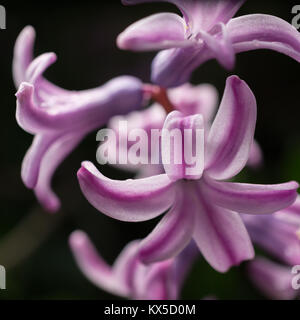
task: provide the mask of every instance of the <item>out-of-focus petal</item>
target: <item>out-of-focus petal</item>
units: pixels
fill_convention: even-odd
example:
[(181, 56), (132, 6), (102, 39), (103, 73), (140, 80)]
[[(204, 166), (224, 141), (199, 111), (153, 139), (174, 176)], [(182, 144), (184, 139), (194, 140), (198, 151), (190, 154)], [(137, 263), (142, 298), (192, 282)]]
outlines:
[(213, 54), (203, 43), (198, 45), (190, 47), (184, 48), (180, 48), (164, 50), (158, 53), (154, 59), (152, 63), (151, 72), (151, 78), (152, 82), (167, 88), (176, 87), (185, 83), (188, 82), (193, 71), (199, 66), (205, 62), (213, 58)]
[[(55, 172), (58, 167), (65, 159), (76, 147), (84, 137), (85, 133), (80, 132), (76, 133), (71, 133), (63, 135), (55, 140), (48, 148), (47, 152), (41, 157), (33, 154), (32, 156), (37, 158), (32, 158), (33, 164), (35, 164), (39, 170), (37, 179), (37, 183), (34, 187), (34, 191), (37, 198), (44, 208), (50, 212), (55, 212), (59, 209), (60, 205), (60, 201), (56, 194), (52, 191), (51, 184), (52, 178)], [(45, 148), (41, 145), (41, 149)]]
[(300, 241), (299, 236), (297, 233), (299, 229), (299, 225), (293, 225), (283, 219), (278, 219), (277, 213), (270, 215), (262, 215), (258, 216), (248, 215), (241, 215), (253, 242), (284, 263), (291, 265), (296, 265), (300, 264)]
[(250, 277), (253, 282), (268, 298), (272, 299), (285, 300), (289, 300), (294, 299), (297, 295), (297, 290), (292, 289), (292, 277), (291, 268), (280, 265), (264, 258), (261, 257), (249, 262), (248, 267), (248, 272)]
[(199, 212), (196, 216), (194, 239), (204, 257), (213, 268), (220, 272), (225, 272), (231, 267), (235, 265), (239, 265), (242, 261), (252, 259), (254, 256), (254, 251), (249, 236), (240, 216), (236, 213), (211, 204), (211, 202), (199, 190), (198, 195)]
[(94, 246), (88, 237), (84, 232), (80, 231), (76, 231), (71, 234), (69, 241), (71, 248), (77, 263), (83, 274), (93, 283), (97, 286), (114, 294), (127, 297), (130, 294), (129, 289), (121, 283), (116, 281), (112, 268), (107, 264), (97, 252)]
[(183, 47), (192, 45), (193, 43), (185, 38), (186, 29), (184, 21), (179, 15), (172, 13), (157, 13), (134, 23), (126, 29), (118, 36), (117, 41), (119, 48), (126, 50), (144, 51), (147, 50), (159, 50), (177, 47)]
[(21, 83), (26, 80), (26, 71), (33, 58), (33, 48), (35, 37), (35, 30), (30, 26), (25, 27), (17, 38), (14, 50), (13, 67), (13, 75), (15, 86), (18, 88)]
[(167, 117), (162, 132), (162, 160), (165, 171), (169, 178), (175, 181), (176, 180), (185, 178), (194, 180), (199, 179), (202, 175), (204, 167), (204, 123), (203, 118), (200, 114), (184, 117), (184, 115), (177, 111), (172, 111)]
[(170, 89), (168, 93), (170, 100), (177, 110), (181, 112), (185, 115), (189, 115), (200, 114), (203, 116), (205, 123), (209, 123), (212, 119), (215, 113), (217, 105), (218, 99), (218, 93), (215, 87), (209, 84), (203, 84), (196, 86), (189, 84), (185, 84), (175, 89)]
[(149, 236), (141, 242), (139, 249), (139, 257), (143, 263), (147, 264), (168, 259), (177, 255), (190, 242), (194, 228), (194, 223), (195, 215), (197, 213), (197, 206), (191, 206), (189, 205), (195, 201), (194, 195), (186, 186), (187, 190), (185, 192), (184, 187), (177, 196), (174, 205), (166, 215), (162, 219), (155, 229), (151, 232)]
[(149, 220), (161, 214), (165, 211), (170, 208), (174, 201), (176, 186), (166, 175), (155, 176), (143, 179), (121, 181), (108, 179), (100, 173), (92, 163), (88, 162), (83, 162), (81, 168), (78, 172), (78, 178), (82, 191), (90, 203), (101, 212), (115, 219), (123, 221), (129, 221), (133, 222)]
[(202, 183), (202, 187), (203, 193), (217, 205), (237, 212), (249, 214), (262, 214), (273, 213), (289, 206), (296, 200), (297, 195), (298, 183), (294, 182), (283, 183), (283, 184), (270, 185), (248, 184), (242, 183), (222, 182), (207, 178)]
[(206, 172), (213, 178), (221, 180), (230, 178), (236, 175), (245, 165), (249, 157), (249, 153), (252, 145), (256, 121), (256, 117), (257, 111), (255, 98), (252, 92), (245, 82), (241, 80), (236, 76), (232, 76), (227, 79), (224, 95), (218, 112), (209, 133), (206, 151)]
[(126, 5), (130, 5), (148, 2), (154, 2), (163, 1), (172, 3), (178, 7), (181, 11), (188, 25), (192, 32), (196, 32), (197, 30), (202, 29), (209, 31), (216, 23), (221, 22), (226, 23), (232, 17), (233, 17), (238, 10), (245, 1), (246, 0), (215, 0), (211, 1), (203, 0), (122, 0), (122, 3)]
[(291, 24), (277, 17), (263, 14), (253, 14), (235, 18), (229, 21), (227, 25), (227, 30), (236, 52), (241, 52), (259, 49), (271, 49), (287, 55), (300, 62), (300, 34)]
[(103, 86), (96, 89), (79, 92), (71, 92), (62, 102), (60, 96), (54, 97), (51, 101), (47, 101), (42, 105), (38, 105), (34, 98), (34, 85), (27, 83), (22, 83), (17, 93), (17, 120), (20, 126), (25, 130), (31, 133), (40, 132), (45, 132), (53, 130), (62, 130), (62, 131), (81, 128), (92, 130), (105, 124), (112, 115), (119, 114), (125, 114), (141, 106), (143, 97), (142, 88), (142, 83), (136, 78), (127, 76), (123, 76), (110, 81)]
[(262, 150), (260, 146), (256, 140), (253, 140), (252, 146), (251, 147), (247, 164), (250, 167), (255, 169), (262, 165), (263, 161), (263, 154)]

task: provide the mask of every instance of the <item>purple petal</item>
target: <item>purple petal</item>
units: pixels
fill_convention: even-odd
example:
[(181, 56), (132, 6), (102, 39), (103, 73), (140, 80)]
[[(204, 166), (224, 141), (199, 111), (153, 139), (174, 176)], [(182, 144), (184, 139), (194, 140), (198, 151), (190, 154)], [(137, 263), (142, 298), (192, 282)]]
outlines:
[(118, 36), (117, 41), (118, 47), (125, 50), (145, 51), (148, 50), (159, 50), (177, 47), (183, 47), (192, 45), (191, 41), (187, 40), (185, 36), (186, 31), (185, 24), (182, 18), (176, 14), (170, 13), (157, 13), (159, 14), (152, 15), (133, 24), (126, 29)]
[(105, 124), (112, 115), (119, 114), (125, 114), (134, 109), (139, 108), (142, 104), (143, 95), (142, 90), (142, 83), (134, 77), (124, 76), (112, 80), (103, 86), (96, 89), (79, 92), (70, 92), (68, 96), (53, 96), (51, 100), (38, 105), (34, 99), (35, 89), (33, 85), (28, 83), (22, 83), (17, 93), (17, 120), (20, 126), (25, 130), (31, 133), (40, 132), (47, 132), (53, 130), (74, 130), (80, 128), (84, 130), (88, 129), (92, 130)]
[[(220, 24), (215, 26), (214, 30), (215, 29), (214, 33), (218, 34), (211, 34), (205, 31), (200, 31), (199, 36), (204, 41), (206, 46), (212, 51), (215, 57), (218, 61), (225, 69), (230, 70), (234, 67), (235, 61), (235, 53), (230, 39), (228, 33), (224, 24)], [(220, 29), (220, 31), (217, 30)]]
[[(258, 216), (246, 215), (242, 215), (242, 217), (253, 242), (283, 262), (290, 265), (295, 265), (300, 264), (300, 241), (298, 233), (300, 225), (293, 225), (283, 219), (278, 219), (277, 213), (272, 215), (264, 215)], [(277, 212), (281, 213), (282, 211)]]
[(206, 172), (212, 177), (219, 180), (227, 179), (232, 177), (239, 173), (245, 165), (249, 157), (249, 153), (252, 145), (256, 121), (256, 101), (254, 96), (247, 84), (236, 76), (232, 76), (227, 79), (224, 95), (218, 112), (210, 130), (208, 138), (206, 158)]
[(138, 0), (122, 0), (122, 3), (126, 5), (130, 5), (148, 2), (154, 2), (163, 1), (172, 3), (176, 5), (182, 12), (191, 30), (191, 32), (195, 32), (201, 29), (209, 31), (216, 23), (220, 22), (227, 23), (229, 19), (233, 17), (238, 10), (245, 1), (246, 0), (215, 0), (213, 1), (201, 0)]
[(197, 207), (191, 207), (190, 204), (194, 202), (193, 194), (189, 191), (184, 191), (185, 186), (182, 185), (184, 188), (181, 188), (173, 206), (147, 238), (141, 242), (139, 252), (139, 257), (143, 263), (147, 264), (168, 259), (177, 255), (190, 242), (194, 227), (194, 220)]
[(259, 49), (269, 49), (278, 51), (291, 57), (300, 63), (300, 34), (291, 24), (277, 17), (263, 14), (253, 14), (232, 19), (227, 25), (227, 30), (230, 35), (230, 38), (234, 45), (235, 52), (241, 52)]
[(251, 147), (247, 164), (250, 167), (254, 168), (254, 169), (259, 167), (262, 165), (263, 161), (263, 154), (262, 150), (260, 146), (256, 140), (253, 140), (253, 143)]
[[(57, 168), (65, 159), (76, 147), (84, 137), (85, 133), (80, 132), (76, 133), (71, 133), (63, 135), (57, 138), (48, 148), (47, 152), (40, 157), (39, 153), (30, 155), (31, 166), (30, 167), (34, 175), (31, 178), (36, 176), (37, 170), (39, 170), (38, 173), (37, 182), (34, 187), (34, 191), (37, 198), (44, 208), (50, 212), (55, 212), (59, 209), (60, 205), (60, 201), (56, 195), (52, 190), (51, 185), (52, 178)], [(44, 146), (41, 146), (41, 149), (44, 149)], [(35, 163), (36, 167), (32, 167)], [(28, 172), (29, 177), (30, 172)]]
[(248, 263), (248, 270), (250, 277), (255, 285), (270, 299), (289, 300), (294, 299), (297, 295), (297, 291), (292, 288), (292, 277), (291, 268), (280, 265), (264, 258), (258, 258)]
[[(184, 117), (183, 114), (177, 111), (174, 111), (167, 116), (162, 132), (162, 160), (165, 171), (169, 177), (171, 179), (175, 181), (183, 178), (196, 180), (200, 178), (202, 175), (204, 167), (204, 123), (202, 115), (196, 115)], [(196, 157), (192, 156), (196, 154)]]
[(202, 43), (202, 45), (193, 46), (185, 48), (180, 48), (164, 50), (158, 53), (154, 59), (152, 63), (151, 72), (151, 78), (152, 82), (163, 87), (169, 88), (172, 87), (176, 87), (185, 83), (188, 82), (191, 75), (194, 70), (199, 66), (205, 62), (213, 58), (213, 53), (206, 47)]
[(186, 84), (177, 88), (169, 90), (168, 93), (170, 100), (177, 110), (181, 112), (185, 115), (202, 114), (205, 123), (209, 123), (212, 119), (215, 113), (217, 105), (218, 99), (218, 93), (215, 87), (209, 84), (203, 84), (194, 86), (190, 84)]
[(83, 274), (93, 283), (97, 286), (114, 294), (127, 297), (130, 294), (129, 289), (120, 282), (117, 282), (112, 269), (102, 258), (97, 252), (94, 246), (88, 237), (84, 232), (80, 231), (75, 231), (70, 235), (69, 243), (77, 263)]
[(294, 182), (282, 183), (284, 184), (269, 185), (247, 184), (243, 183), (221, 182), (206, 178), (202, 183), (203, 193), (216, 204), (220, 206), (237, 212), (249, 214), (262, 214), (273, 213), (289, 206), (296, 200), (297, 195), (298, 183)]
[(196, 216), (196, 221), (194, 235), (194, 239), (204, 257), (213, 268), (220, 272), (226, 272), (231, 266), (238, 265), (245, 260), (252, 259), (254, 256), (254, 251), (247, 231), (240, 217), (237, 213), (219, 207), (211, 204), (201, 192), (199, 190), (198, 195), (199, 212)]
[(142, 179), (121, 181), (108, 179), (101, 174), (91, 162), (83, 162), (81, 168), (78, 172), (78, 178), (82, 191), (90, 203), (101, 212), (115, 219), (134, 222), (149, 220), (161, 214), (165, 211), (170, 208), (174, 201), (176, 186), (166, 175), (160, 175)]
[(13, 75), (15, 86), (18, 88), (21, 83), (26, 80), (26, 71), (33, 58), (33, 48), (35, 36), (35, 30), (30, 26), (25, 27), (17, 38), (14, 50), (13, 67)]

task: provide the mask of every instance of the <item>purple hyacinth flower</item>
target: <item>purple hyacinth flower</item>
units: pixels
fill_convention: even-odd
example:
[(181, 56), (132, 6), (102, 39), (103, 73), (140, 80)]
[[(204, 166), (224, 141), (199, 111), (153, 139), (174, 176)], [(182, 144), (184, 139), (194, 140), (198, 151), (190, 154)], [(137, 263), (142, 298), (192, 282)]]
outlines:
[[(222, 102), (214, 121), (205, 139), (204, 148), (205, 152), (203, 165), (200, 170), (192, 174), (187, 173), (188, 163), (184, 160), (181, 166), (175, 162), (163, 163), (166, 173), (143, 179), (119, 181), (110, 179), (102, 175), (91, 162), (83, 162), (78, 174), (79, 183), (84, 194), (90, 203), (101, 212), (115, 219), (133, 222), (149, 220), (167, 212), (154, 230), (139, 246), (139, 257), (145, 263), (152, 263), (170, 258), (182, 251), (193, 237), (205, 259), (218, 271), (225, 272), (233, 265), (238, 265), (241, 261), (253, 258), (254, 253), (251, 241), (239, 213), (254, 214), (262, 214), (273, 213), (291, 205), (296, 200), (298, 184), (294, 182), (272, 185), (261, 185), (227, 182), (223, 181), (230, 179), (239, 173), (246, 164), (253, 141), (256, 119), (256, 99), (247, 84), (236, 76), (228, 77)], [(204, 127), (202, 115), (185, 116), (177, 110), (168, 115), (164, 125), (165, 130), (176, 128), (180, 130), (190, 129), (194, 132)], [(163, 135), (162, 140), (162, 155), (166, 154)], [(195, 144), (189, 143), (190, 150), (195, 150)]]
[(250, 277), (252, 281), (267, 297), (271, 299), (288, 300), (295, 299), (299, 295), (299, 291), (293, 289), (292, 284), (292, 279), (293, 275), (291, 271), (291, 267), (284, 266), (267, 259), (259, 257), (249, 262), (248, 267), (248, 272)]
[[(192, 72), (201, 64), (213, 58), (217, 59), (219, 63), (227, 69), (231, 69), (234, 65), (236, 53), (260, 49), (271, 49), (287, 55), (300, 62), (300, 34), (294, 27), (287, 22), (277, 17), (264, 14), (253, 14), (232, 18), (245, 0), (218, 0), (214, 1), (200, 0), (160, 0), (173, 3), (181, 10), (183, 17), (173, 13), (160, 13), (152, 15), (137, 22), (127, 28), (117, 39), (117, 43), (120, 48), (138, 51), (153, 50), (163, 50), (155, 58), (152, 65), (152, 82), (165, 87), (177, 86), (188, 81)], [(159, 0), (122, 0), (124, 4), (129, 5), (147, 2), (153, 2)]]
[(289, 265), (300, 265), (300, 197), (298, 197), (294, 204), (289, 207), (279, 211), (271, 215), (253, 216), (247, 215), (243, 215), (243, 220), (253, 242), (274, 256), (282, 262)]
[(26, 27), (21, 33), (16, 41), (13, 65), (13, 72), (15, 84), (19, 88), (17, 94), (17, 108), (16, 115), (18, 124), (26, 131), (34, 135), (33, 142), (23, 161), (22, 168), (22, 178), (26, 186), (34, 191), (41, 204), (49, 211), (57, 211), (61, 203), (51, 188), (51, 180), (55, 170), (88, 133), (102, 126), (113, 116), (117, 114), (125, 114), (141, 106), (143, 97), (142, 83), (134, 77), (124, 76), (114, 79), (102, 86), (94, 89), (79, 91), (68, 91), (58, 87), (44, 78), (43, 73), (56, 59), (56, 55), (52, 53), (45, 53), (33, 60), (33, 49), (35, 34), (33, 27)]
[[(108, 150), (111, 152), (115, 150), (116, 154), (114, 158), (119, 159), (119, 157), (122, 159), (126, 158), (126, 155), (134, 142), (128, 141), (126, 149), (119, 146), (118, 142), (127, 139), (127, 135), (130, 130), (141, 129), (150, 134), (151, 130), (158, 129), (162, 129), (167, 115), (165, 108), (157, 102), (145, 110), (132, 112), (124, 116), (116, 116), (111, 119), (108, 124), (108, 128), (112, 130), (116, 136), (117, 143), (113, 144), (113, 139), (105, 141)], [(195, 86), (190, 84), (186, 84), (179, 87), (168, 90), (167, 95), (168, 102), (164, 102), (174, 110), (178, 110), (187, 116), (195, 114), (202, 114), (206, 128), (210, 127), (217, 108), (218, 96), (216, 88), (209, 84), (203, 84)], [(117, 167), (132, 172), (138, 171), (136, 178), (143, 178), (163, 173), (164, 171), (162, 163), (158, 164), (143, 164), (143, 162), (149, 163), (151, 159), (142, 159), (140, 164), (123, 163), (111, 164)], [(259, 167), (262, 164), (263, 158), (261, 149), (258, 143), (254, 139), (251, 149), (247, 165), (253, 168)], [(127, 130), (123, 130), (119, 125), (121, 121), (127, 124)], [(161, 159), (161, 154), (156, 157)], [(149, 87), (149, 91), (154, 90)], [(159, 148), (153, 148), (154, 151)], [(154, 155), (152, 150), (151, 156)], [(150, 140), (148, 144), (150, 147)]]
[(139, 261), (138, 255), (139, 241), (134, 241), (128, 244), (123, 250), (112, 266), (109, 266), (97, 252), (94, 246), (87, 235), (81, 231), (76, 231), (71, 234), (69, 241), (72, 251), (79, 267), (84, 275), (93, 283), (100, 288), (109, 292), (112, 294), (132, 299), (161, 300), (178, 299), (183, 282), (197, 254), (193, 244), (192, 243), (176, 258), (146, 266)]

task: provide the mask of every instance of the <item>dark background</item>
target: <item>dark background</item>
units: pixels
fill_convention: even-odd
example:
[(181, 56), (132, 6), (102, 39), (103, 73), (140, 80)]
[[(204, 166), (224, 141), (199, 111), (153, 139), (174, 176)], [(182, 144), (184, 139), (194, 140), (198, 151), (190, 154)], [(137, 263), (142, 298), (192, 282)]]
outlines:
[[(97, 146), (94, 133), (87, 137), (58, 170), (54, 179), (54, 187), (62, 200), (62, 209), (58, 214), (50, 215), (41, 209), (32, 192), (23, 186), (20, 176), (20, 166), (24, 155), (31, 142), (32, 137), (17, 126), (15, 119), (15, 89), (12, 80), (11, 67), (14, 42), (22, 28), (30, 23), (37, 31), (35, 54), (54, 50), (58, 56), (58, 62), (47, 71), (46, 76), (57, 85), (74, 90), (95, 87), (118, 75), (129, 74), (139, 77), (145, 81), (149, 82), (150, 64), (155, 53), (133, 53), (119, 51), (115, 44), (116, 36), (129, 24), (152, 13), (163, 11), (174, 11), (174, 5), (159, 3), (125, 7), (118, 1), (39, 1), (18, 2), (10, 0), (2, 3), (7, 9), (7, 30), (0, 30), (0, 88), (1, 118), (0, 135), (1, 139), (0, 194), (0, 264), (7, 268), (7, 290), (0, 292), (0, 299), (105, 299), (113, 297), (95, 287), (84, 278), (73, 261), (67, 242), (69, 234), (76, 229), (86, 230), (107, 261), (112, 262), (128, 240), (144, 237), (155, 226), (156, 221), (134, 224), (119, 222), (106, 217), (90, 206), (80, 192), (76, 176), (81, 161), (90, 160), (96, 163), (95, 154)], [(265, 152), (264, 167), (257, 171), (245, 170), (240, 176), (240, 181), (263, 183), (277, 183), (293, 179), (300, 181), (300, 130), (299, 121), (300, 69), (298, 63), (287, 57), (278, 53), (265, 50), (239, 54), (235, 70), (228, 74), (214, 61), (205, 64), (194, 73), (192, 80), (195, 84), (206, 82), (216, 85), (221, 95), (227, 75), (234, 73), (246, 81), (254, 92), (258, 102), (258, 117), (256, 137)], [(241, 268), (234, 268), (224, 276), (214, 271), (203, 261), (198, 261), (190, 274), (183, 292), (183, 298), (201, 298), (208, 295), (224, 299), (244, 299), (263, 298), (248, 280), (244, 264)], [(273, 14), (290, 22), (293, 16), (290, 11), (297, 1), (274, 0), (270, 1), (248, 0), (238, 14), (259, 13)], [(128, 178), (127, 174), (105, 166), (101, 172), (111, 177)]]

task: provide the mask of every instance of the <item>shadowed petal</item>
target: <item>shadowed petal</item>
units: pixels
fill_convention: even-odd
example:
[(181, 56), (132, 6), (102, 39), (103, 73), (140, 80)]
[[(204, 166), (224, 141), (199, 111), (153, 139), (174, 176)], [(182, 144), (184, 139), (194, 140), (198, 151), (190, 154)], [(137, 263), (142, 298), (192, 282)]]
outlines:
[(149, 50), (159, 50), (177, 47), (182, 47), (192, 45), (192, 42), (186, 39), (185, 36), (186, 29), (185, 24), (182, 18), (176, 14), (170, 13), (157, 13), (159, 14), (152, 15), (133, 24), (126, 29), (118, 36), (117, 41), (119, 48), (126, 50), (144, 51)]
[(78, 178), (82, 191), (90, 203), (101, 212), (115, 219), (123, 221), (129, 221), (133, 222), (149, 220), (161, 214), (165, 211), (170, 208), (174, 201), (175, 191), (176, 185), (171, 182), (167, 175), (159, 175), (143, 179), (133, 180), (130, 179), (125, 181), (111, 180), (103, 176), (91, 162), (83, 162), (81, 168), (78, 172)]
[(139, 250), (139, 257), (143, 263), (147, 264), (168, 259), (176, 255), (183, 250), (184, 247), (190, 242), (194, 227), (194, 220), (197, 209), (197, 206), (191, 206), (195, 201), (193, 193), (187, 189), (185, 192), (184, 188), (186, 187), (183, 183), (179, 191), (173, 206), (147, 238), (141, 242)]
[(103, 86), (96, 89), (79, 92), (73, 92), (66, 96), (53, 96), (52, 101), (45, 101), (43, 106), (37, 104), (34, 98), (35, 88), (31, 83), (22, 83), (17, 93), (17, 112), (16, 116), (19, 124), (23, 129), (31, 133), (48, 131), (53, 130), (69, 130), (79, 128), (92, 130), (105, 124), (112, 115), (119, 114), (125, 114), (132, 110), (139, 108), (141, 106), (143, 97), (142, 88), (142, 83), (135, 78), (127, 76), (123, 76), (110, 81)]
[(241, 52), (259, 49), (269, 49), (278, 51), (291, 57), (300, 63), (300, 34), (291, 24), (277, 17), (263, 14), (252, 14), (232, 19), (227, 25), (227, 30), (234, 45), (235, 52)]
[(26, 80), (26, 71), (33, 58), (33, 49), (35, 37), (35, 30), (30, 26), (25, 27), (17, 38), (14, 50), (13, 67), (13, 75), (15, 86), (18, 88), (21, 83)]
[(69, 239), (69, 243), (77, 263), (83, 274), (93, 283), (97, 286), (114, 294), (126, 297), (130, 294), (129, 288), (125, 286), (123, 282), (116, 281), (115, 275), (113, 270), (102, 258), (97, 252), (95, 247), (91, 242), (88, 236), (84, 232), (80, 231), (76, 231), (71, 234)]
[(261, 166), (263, 162), (263, 153), (259, 143), (255, 140), (254, 139), (251, 147), (247, 164), (247, 166), (254, 168), (257, 168)]
[[(71, 133), (63, 135), (59, 137), (50, 145), (45, 153), (42, 158), (38, 157), (38, 153), (36, 158), (31, 159), (36, 165), (36, 169), (39, 169), (37, 183), (34, 187), (34, 191), (37, 198), (44, 208), (50, 212), (54, 212), (58, 210), (60, 206), (60, 200), (52, 190), (51, 185), (52, 178), (57, 168), (65, 159), (76, 147), (84, 137), (85, 133), (80, 132), (76, 133)], [(41, 149), (45, 148), (42, 145)], [(36, 156), (33, 153), (32, 157)]]
[(243, 183), (221, 182), (206, 178), (202, 184), (203, 193), (217, 205), (237, 212), (251, 214), (262, 214), (273, 213), (289, 206), (296, 200), (297, 195), (298, 183), (294, 182), (282, 183), (284, 184), (269, 185), (247, 184)]
[(280, 265), (264, 258), (257, 258), (248, 264), (248, 271), (249, 275), (253, 282), (267, 297), (271, 299), (288, 300), (294, 299), (297, 295), (297, 290), (292, 289), (292, 277), (291, 268)]
[(252, 146), (256, 120), (256, 101), (254, 96), (247, 84), (236, 76), (232, 76), (227, 79), (224, 95), (218, 112), (210, 130), (208, 138), (206, 158), (206, 169), (208, 174), (212, 177), (219, 180), (228, 179), (238, 174), (245, 165), (249, 157), (249, 153)]
[(245, 260), (252, 259), (254, 256), (254, 251), (247, 231), (240, 217), (237, 213), (219, 207), (211, 204), (199, 190), (198, 194), (199, 212), (196, 216), (194, 239), (204, 257), (213, 268), (220, 272), (226, 272), (231, 266), (238, 265)]

